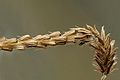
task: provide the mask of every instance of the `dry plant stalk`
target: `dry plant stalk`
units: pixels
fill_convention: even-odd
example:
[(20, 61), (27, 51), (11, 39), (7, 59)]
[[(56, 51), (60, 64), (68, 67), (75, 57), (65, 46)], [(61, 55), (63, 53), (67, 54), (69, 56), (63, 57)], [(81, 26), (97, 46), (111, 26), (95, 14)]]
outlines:
[(9, 39), (5, 37), (1, 37), (0, 40), (0, 49), (3, 50), (8, 51), (12, 51), (13, 49), (24, 50), (26, 48), (32, 47), (41, 48), (45, 48), (49, 46), (64, 45), (67, 43), (74, 43), (79, 42), (80, 44), (78, 45), (82, 45), (86, 43), (87, 43), (92, 47), (95, 49), (95, 53), (94, 60), (95, 61), (94, 66), (97, 68), (95, 69), (104, 75), (101, 78), (101, 80), (105, 80), (105, 79), (109, 73), (110, 73), (116, 68), (114, 68), (117, 62), (116, 59), (116, 52), (117, 48), (115, 46), (114, 48), (115, 40), (111, 40), (110, 35), (110, 34), (105, 35), (104, 27), (102, 27), (101, 32), (100, 34), (94, 25), (94, 27), (87, 25), (86, 26), (88, 27), (84, 28), (80, 27), (70, 28), (70, 30), (62, 34), (59, 31), (53, 32), (49, 34), (42, 35), (38, 35), (34, 37), (32, 37), (29, 35), (25, 35), (19, 38), (11, 38)]

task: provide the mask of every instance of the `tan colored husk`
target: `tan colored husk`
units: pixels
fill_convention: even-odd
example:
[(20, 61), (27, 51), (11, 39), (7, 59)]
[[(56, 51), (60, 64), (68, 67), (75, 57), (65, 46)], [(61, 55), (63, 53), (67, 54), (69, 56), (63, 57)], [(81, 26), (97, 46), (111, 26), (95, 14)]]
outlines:
[(0, 49), (3, 50), (8, 51), (12, 51), (13, 49), (24, 50), (26, 48), (34, 47), (43, 48), (50, 46), (63, 45), (65, 45), (67, 43), (74, 43), (78, 41), (79, 41), (83, 42), (88, 41), (88, 42), (92, 40), (91, 39), (93, 35), (91, 31), (85, 28), (75, 27), (77, 28), (70, 28), (70, 30), (65, 32), (65, 33), (62, 34), (62, 33), (58, 31), (52, 32), (50, 34), (40, 35), (34, 36), (36, 37), (32, 37), (29, 35), (25, 35), (18, 38), (11, 38), (9, 39), (5, 37), (1, 37), (0, 40)]
[(115, 66), (117, 62), (116, 59), (116, 53), (117, 47), (114, 47), (115, 41), (116, 40), (112, 40), (110, 37), (110, 34), (105, 35), (107, 34), (105, 34), (104, 26), (102, 27), (101, 32), (100, 34), (96, 29), (97, 28), (94, 28), (90, 26), (88, 26), (89, 30), (91, 30), (93, 35), (94, 35), (96, 36), (94, 40), (95, 41), (90, 42), (90, 46), (92, 46), (95, 50), (95, 54), (94, 58), (95, 62), (93, 65), (95, 66), (97, 71), (101, 73), (102, 73), (103, 77), (102, 75), (101, 80), (105, 80), (106, 79), (108, 74), (114, 71), (112, 70), (115, 70)]
[(26, 48), (34, 47), (39, 48), (45, 48), (49, 46), (64, 45), (67, 43), (74, 43), (79, 42), (80, 44), (78, 45), (82, 45), (86, 43), (90, 43), (88, 44), (95, 49), (95, 54), (94, 59), (96, 63), (94, 64), (96, 68), (97, 71), (101, 72), (103, 76), (102, 76), (101, 80), (105, 80), (105, 79), (109, 73), (110, 73), (116, 68), (114, 68), (117, 62), (116, 61), (116, 46), (114, 49), (115, 40), (113, 40), (110, 38), (110, 34), (105, 34), (104, 26), (102, 27), (101, 32), (100, 34), (98, 30), (97, 30), (95, 26), (85, 25), (88, 27), (84, 28), (80, 27), (70, 28), (70, 30), (62, 34), (61, 32), (57, 31), (53, 32), (49, 34), (42, 35), (38, 35), (34, 37), (29, 36), (31, 35), (26, 35), (22, 36), (19, 38), (11, 38), (9, 39), (5, 37), (1, 37), (0, 40), (0, 49), (2, 50), (9, 51), (13, 51), (13, 49), (24, 50)]

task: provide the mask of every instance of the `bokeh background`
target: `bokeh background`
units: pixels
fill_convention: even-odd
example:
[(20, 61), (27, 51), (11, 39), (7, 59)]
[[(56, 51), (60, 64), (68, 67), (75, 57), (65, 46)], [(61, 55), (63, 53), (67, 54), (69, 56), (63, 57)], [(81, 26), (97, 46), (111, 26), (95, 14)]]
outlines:
[[(14, 37), (23, 36), (21, 35), (29, 34), (33, 36), (40, 34), (45, 34), (49, 32), (56, 31), (58, 30), (62, 32), (67, 31), (70, 27), (74, 27), (74, 25), (80, 25), (84, 26), (87, 24), (93, 25), (95, 24), (100, 31), (101, 26), (104, 25), (107, 32), (111, 32), (112, 34), (111, 33), (112, 38), (116, 40), (116, 46), (120, 47), (120, 35), (119, 31), (120, 19), (120, 0), (0, 0), (0, 36), (5, 36), (9, 38)], [(73, 44), (67, 44), (69, 45), (52, 47), (47, 49), (37, 49), (35, 48), (27, 49), (23, 51), (16, 50), (12, 52), (0, 51), (0, 80), (100, 80), (101, 74), (94, 72), (94, 68), (92, 65), (92, 61), (94, 53), (95, 52), (88, 47), (86, 46), (81, 46)], [(109, 76), (110, 80), (120, 80), (120, 71), (118, 70), (113, 73), (113, 74)], [(120, 66), (119, 61), (117, 67), (119, 68)], [(118, 52), (118, 58), (119, 56), (119, 50)]]

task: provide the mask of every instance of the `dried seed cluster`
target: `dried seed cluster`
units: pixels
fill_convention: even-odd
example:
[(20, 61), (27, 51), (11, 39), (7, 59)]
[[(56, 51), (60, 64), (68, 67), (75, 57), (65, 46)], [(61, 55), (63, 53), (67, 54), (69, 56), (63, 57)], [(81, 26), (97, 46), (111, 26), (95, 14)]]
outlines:
[(117, 48), (115, 46), (114, 48), (115, 40), (110, 39), (110, 34), (105, 35), (104, 27), (102, 27), (101, 32), (100, 34), (98, 30), (97, 30), (95, 26), (94, 27), (87, 25), (86, 25), (87, 26), (86, 28), (78, 27), (74, 28), (70, 28), (70, 30), (62, 34), (62, 33), (58, 31), (50, 33), (51, 34), (40, 35), (34, 36), (36, 37), (32, 37), (29, 35), (25, 35), (19, 38), (14, 38), (8, 39), (5, 37), (1, 37), (0, 40), (0, 49), (3, 50), (8, 51), (12, 51), (13, 49), (24, 50), (26, 48), (33, 47), (44, 48), (49, 46), (64, 45), (67, 43), (74, 43), (79, 42), (81, 46), (82, 45), (86, 43), (90, 43), (88, 44), (95, 49), (95, 55), (94, 59), (95, 61), (94, 66), (95, 66), (97, 71), (101, 72), (103, 75), (101, 79), (102, 80), (104, 80), (108, 74), (112, 72), (115, 68), (114, 68), (117, 62), (116, 61), (116, 52)]
[(0, 38), (0, 48), (1, 50), (12, 51), (13, 49), (17, 49), (22, 50), (26, 48), (33, 47), (44, 48), (48, 46), (64, 45), (67, 43), (74, 43), (78, 41), (85, 42), (89, 42), (91, 39), (93, 34), (90, 32), (92, 31), (90, 31), (85, 28), (75, 27), (77, 28), (70, 28), (70, 30), (62, 34), (58, 31), (50, 33), (51, 34), (40, 35), (34, 36), (36, 37), (32, 37), (29, 35), (25, 35), (17, 39), (18, 38), (14, 38), (8, 39), (5, 37)]
[[(105, 79), (109, 73), (113, 72), (115, 70), (115, 66), (117, 62), (116, 60), (117, 58), (116, 57), (116, 53), (117, 47), (114, 47), (115, 41), (116, 40), (112, 40), (110, 37), (110, 34), (107, 34), (106, 36), (105, 32), (104, 27), (102, 27), (101, 32), (102, 33), (100, 33), (94, 29), (95, 28), (90, 27), (93, 33), (96, 37), (94, 41), (90, 43), (90, 47), (91, 45), (95, 50), (95, 56), (94, 60), (97, 62), (93, 64), (96, 68), (97, 71), (102, 73), (103, 75), (101, 79), (101, 80), (105, 80)], [(94, 32), (95, 30), (95, 34)]]

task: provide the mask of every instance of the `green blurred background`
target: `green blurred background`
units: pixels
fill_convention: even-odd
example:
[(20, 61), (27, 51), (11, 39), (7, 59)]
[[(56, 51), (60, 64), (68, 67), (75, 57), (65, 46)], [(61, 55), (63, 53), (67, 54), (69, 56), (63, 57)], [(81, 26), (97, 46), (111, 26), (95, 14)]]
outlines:
[[(83, 26), (87, 24), (93, 25), (95, 24), (100, 31), (101, 26), (104, 25), (107, 32), (111, 32), (112, 34), (111, 35), (113, 39), (116, 39), (116, 46), (120, 47), (119, 43), (120, 37), (119, 31), (120, 19), (120, 0), (0, 0), (0, 35), (8, 37), (8, 38), (20, 36), (22, 35), (29, 34), (33, 36), (40, 34), (45, 34), (49, 32), (47, 31), (56, 31), (58, 30), (63, 32), (68, 30), (70, 27), (74, 27), (74, 25), (83, 25)], [(69, 45), (62, 46), (58, 46), (46, 49), (37, 49), (35, 48), (27, 49), (23, 51), (16, 50), (12, 52), (0, 51), (0, 80), (100, 80), (101, 75), (99, 73), (95, 72), (94, 73), (94, 68), (92, 65), (92, 61), (94, 53), (95, 52), (88, 47), (89, 46), (84, 46), (80, 47), (79, 45), (71, 44), (72, 45), (68, 44)], [(116, 71), (111, 75), (109, 76), (110, 80), (120, 80), (120, 71)], [(119, 63), (118, 65), (118, 69), (120, 67)]]

